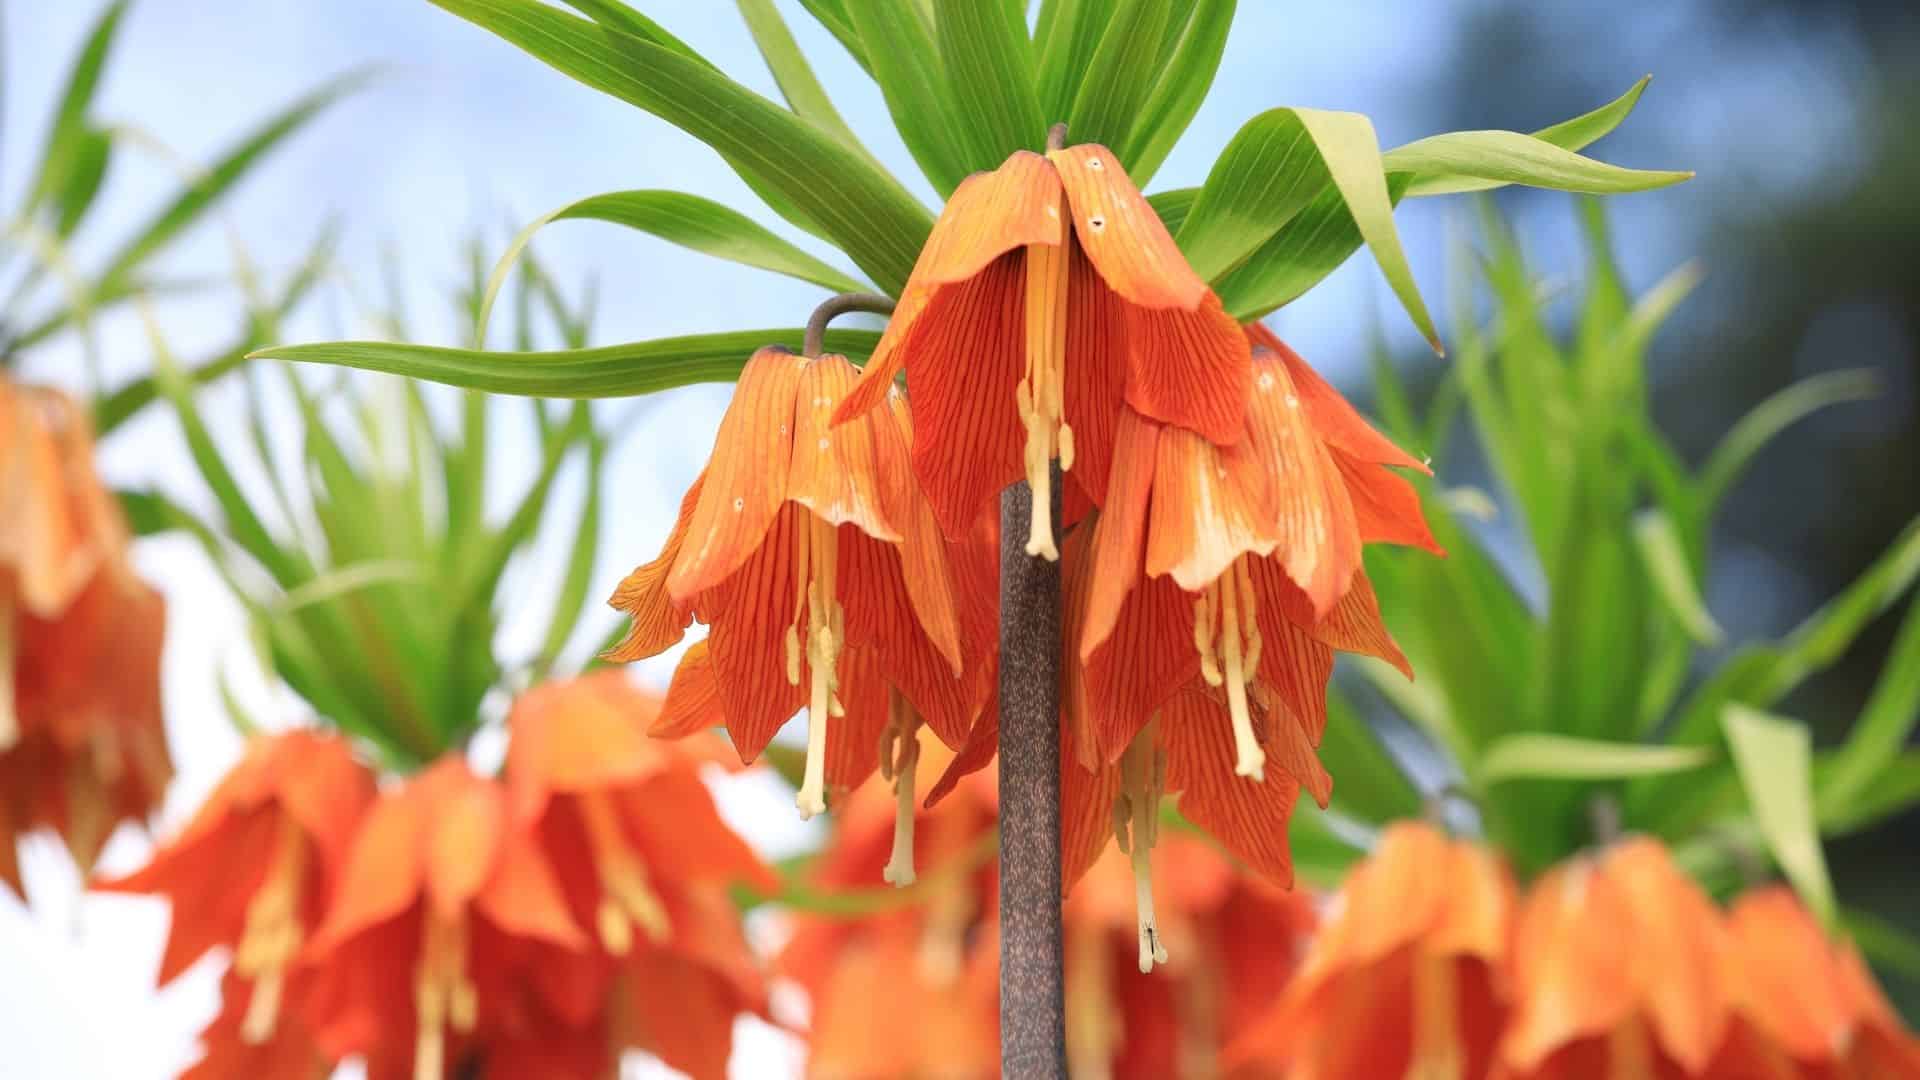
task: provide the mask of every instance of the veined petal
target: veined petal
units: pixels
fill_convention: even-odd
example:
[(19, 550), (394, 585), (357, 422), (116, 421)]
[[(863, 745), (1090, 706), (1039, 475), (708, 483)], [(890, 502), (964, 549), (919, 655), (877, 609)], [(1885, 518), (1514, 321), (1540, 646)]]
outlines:
[(847, 395), (857, 376), (856, 368), (842, 356), (826, 355), (806, 363), (793, 404), (793, 440), (786, 498), (810, 509), (818, 517), (835, 525), (851, 524), (873, 538), (898, 542), (904, 525), (888, 505), (883, 488), (893, 482), (879, 471), (876, 455), (876, 427), (893, 428), (891, 416), (865, 416), (834, 428), (831, 423), (835, 406)]
[[(1129, 371), (1126, 328), (1126, 305), (1100, 278), (1090, 259), (1077, 246), (1069, 249), (1069, 272), (1065, 355), (1062, 374), (1063, 414), (1074, 443), (1073, 465), (1066, 473), (1069, 494), (1076, 488), (1096, 506), (1106, 503), (1116, 426), (1124, 402)], [(1077, 516), (1068, 512), (1066, 519), (1070, 524)]]
[(1127, 596), (1110, 637), (1084, 664), (1090, 716), (1088, 720), (1101, 761), (1115, 761), (1159, 706), (1200, 675), (1200, 657), (1193, 642), (1194, 598), (1165, 577), (1141, 581)]
[(1195, 310), (1132, 307), (1126, 310), (1126, 339), (1128, 359), (1126, 403), (1149, 417), (1190, 430), (1218, 445), (1231, 445), (1241, 437), (1254, 370), (1246, 337), (1210, 291)]
[[(1267, 757), (1303, 787), (1321, 809), (1328, 808), (1334, 782), (1317, 756), (1317, 735), (1312, 718), (1298, 716), (1272, 685), (1262, 684), (1256, 687), (1256, 707), (1266, 714), (1255, 721), (1264, 734), (1263, 745)], [(1208, 695), (1217, 704), (1223, 704), (1214, 691)]]
[(1049, 152), (1047, 156), (1057, 170), (1073, 217), (1074, 235), (1105, 282), (1130, 304), (1148, 308), (1196, 310), (1211, 290), (1193, 270), (1158, 217), (1111, 151), (1097, 144), (1083, 144)]
[(806, 703), (807, 687), (788, 682), (786, 642), (794, 623), (794, 550), (796, 530), (808, 528), (809, 511), (793, 505), (778, 512), (759, 547), (733, 575), (709, 592), (702, 604), (710, 606), (708, 648), (718, 681), (727, 729), (744, 763), (753, 762), (780, 727)]
[(1159, 727), (1161, 744), (1167, 752), (1167, 789), (1179, 792), (1181, 813), (1222, 843), (1229, 850), (1274, 883), (1291, 887), (1293, 872), (1286, 828), (1301, 789), (1298, 781), (1284, 772), (1269, 772), (1260, 783), (1235, 774), (1236, 759), (1227, 710), (1202, 692), (1183, 691), (1162, 707)]
[(849, 642), (839, 661), (840, 699), (844, 707), (844, 716), (833, 716), (827, 730), (825, 776), (830, 793), (829, 805), (838, 808), (845, 796), (861, 785), (878, 768), (880, 737), (889, 719), (888, 670), (877, 648)]
[(1330, 456), (1302, 414), (1300, 399), (1283, 364), (1265, 357), (1256, 364), (1255, 387), (1248, 408), (1248, 427), (1256, 456), (1267, 464), (1280, 496), (1280, 512), (1271, 529), (1278, 541), (1272, 552), (1292, 580), (1308, 593), (1317, 616), (1325, 616), (1347, 587), (1360, 564), (1360, 536), (1352, 503)]
[(743, 369), (732, 400), (720, 424), (702, 488), (679, 553), (668, 576), (668, 590), (675, 603), (687, 605), (694, 596), (720, 583), (747, 561), (761, 542), (786, 497), (792, 455), (795, 402), (808, 362), (781, 347), (767, 347), (756, 352)]
[(1092, 563), (1079, 571), (1087, 580), (1086, 608), (1078, 632), (1064, 638), (1084, 661), (1110, 637), (1128, 595), (1143, 578), (1146, 533), (1161, 427), (1124, 408), (1119, 414), (1113, 448), (1111, 476), (1102, 514), (1091, 525), (1093, 536), (1087, 557)]
[[(889, 498), (901, 508), (894, 515), (904, 535), (897, 549), (905, 589), (920, 626), (956, 676), (964, 667), (959, 599), (956, 592), (958, 566), (951, 563), (951, 556), (965, 553), (974, 541), (971, 537), (948, 544), (931, 507), (913, 483), (910, 470), (912, 427), (905, 400), (898, 400), (891, 409), (891, 417), (874, 419), (876, 457), (882, 479), (891, 481), (893, 492)], [(990, 587), (997, 586), (997, 579), (990, 576), (983, 583)], [(993, 553), (997, 567), (997, 543)]]
[(908, 380), (912, 390), (914, 471), (948, 538), (964, 536), (990, 499), (1023, 475), (1025, 435), (1015, 403), (1018, 385), (1023, 375), (1026, 337), (1024, 252), (1014, 252), (994, 262), (974, 277), (941, 290), (904, 345)]
[[(924, 808), (931, 809), (940, 803), (968, 776), (992, 764), (998, 750), (999, 702), (997, 685), (992, 684), (971, 728), (966, 741), (939, 775), (922, 804)], [(1063, 743), (1063, 759), (1074, 752), (1071, 743)], [(1063, 717), (1062, 726), (1068, 726)]]
[(725, 719), (720, 690), (708, 643), (705, 639), (692, 644), (683, 655), (670, 682), (665, 700), (647, 732), (650, 737), (660, 739), (678, 739), (724, 725)]
[(633, 620), (628, 633), (620, 642), (603, 654), (605, 659), (616, 662), (626, 662), (656, 655), (680, 640), (692, 619), (691, 605), (677, 604), (667, 591), (667, 576), (680, 554), (706, 479), (706, 471), (702, 470), (684, 494), (675, 524), (661, 553), (653, 560), (636, 568), (618, 586), (609, 601), (610, 606), (627, 614)]
[(1170, 575), (1187, 592), (1198, 592), (1214, 582), (1242, 555), (1264, 556), (1273, 552), (1278, 541), (1270, 524), (1280, 513), (1280, 497), (1267, 461), (1261, 459), (1251, 438), (1230, 447), (1217, 447), (1200, 436), (1175, 426), (1161, 430), (1156, 454), (1144, 571), (1150, 576)]
[(1267, 350), (1283, 362), (1302, 401), (1310, 421), (1323, 440), (1335, 449), (1365, 463), (1409, 468), (1431, 475), (1431, 469), (1426, 463), (1408, 454), (1371, 426), (1345, 398), (1265, 325), (1257, 322), (1246, 325), (1247, 334), (1257, 350)]
[(584, 932), (574, 923), (554, 874), (530, 832), (517, 830), (506, 836), (492, 873), (474, 896), (474, 904), (497, 928), (518, 937), (541, 941), (569, 950), (583, 950), (590, 944)]
[(1336, 449), (1330, 455), (1352, 504), (1360, 540), (1364, 543), (1381, 542), (1415, 546), (1444, 557), (1446, 553), (1433, 536), (1425, 521), (1417, 491), (1409, 481), (1380, 467), (1361, 463)]
[[(1065, 241), (1065, 224), (1059, 218), (1060, 183), (1052, 167), (1038, 154), (1019, 150), (997, 170), (971, 175), (955, 189), (930, 233), (881, 340), (860, 379), (836, 411), (834, 423), (843, 423), (882, 404), (914, 345), (909, 343), (922, 320), (941, 317), (928, 311), (948, 286), (976, 278), (1001, 256), (1033, 244), (1058, 245)], [(1021, 355), (1011, 358), (1017, 376)]]
[[(935, 641), (923, 620), (909, 580), (903, 574), (903, 550), (844, 528), (840, 531), (841, 589), (848, 643), (872, 650), (877, 671), (906, 694), (942, 741), (953, 747), (963, 744), (977, 706), (972, 683), (961, 678), (962, 667), (958, 662), (957, 618), (950, 607), (942, 613), (944, 644)], [(926, 578), (934, 575), (923, 562), (944, 558), (940, 547), (923, 542), (917, 553), (924, 564), (917, 568)], [(938, 594), (929, 581), (922, 580), (929, 593)], [(880, 714), (884, 727), (885, 701), (882, 694)]]
[(1248, 567), (1259, 601), (1259, 614), (1263, 634), (1278, 637), (1280, 621), (1301, 629), (1321, 643), (1341, 651), (1371, 656), (1387, 661), (1412, 680), (1413, 669), (1381, 620), (1377, 597), (1364, 569), (1356, 570), (1352, 582), (1332, 609), (1317, 620), (1310, 600), (1274, 560), (1249, 560)]
[(779, 879), (720, 817), (712, 795), (695, 767), (681, 767), (661, 771), (614, 795), (621, 814), (633, 833), (649, 867), (668, 868), (676, 880), (726, 883), (743, 882), (769, 895), (779, 889)]
[(1113, 835), (1114, 824), (1113, 805), (1121, 786), (1121, 769), (1105, 762), (1092, 769), (1082, 762), (1074, 746), (1073, 724), (1062, 722), (1061, 727), (1060, 774), (1061, 780), (1061, 849), (1063, 890), (1069, 890), (1095, 863)]

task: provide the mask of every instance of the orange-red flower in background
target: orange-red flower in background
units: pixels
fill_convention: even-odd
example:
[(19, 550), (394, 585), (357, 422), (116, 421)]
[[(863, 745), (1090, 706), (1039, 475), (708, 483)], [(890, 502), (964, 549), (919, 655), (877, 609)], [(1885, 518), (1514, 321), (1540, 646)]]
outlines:
[(574, 922), (554, 872), (530, 830), (512, 827), (504, 788), (472, 773), (462, 759), (449, 756), (382, 795), (367, 812), (350, 848), (328, 910), (302, 961), (313, 968), (305, 1012), (316, 1041), (331, 1059), (366, 1054), (371, 1076), (438, 1080), (466, 1062), (517, 1041), (548, 1047), (557, 1061), (573, 1052), (570, 1040), (607, 1051), (590, 1033), (598, 1003), (578, 990), (593, 973), (589, 939)]
[(1302, 1080), (1342, 1080), (1352, 1077), (1413, 1077), (1460, 1080), (1488, 1075), (1504, 1014), (1501, 986), (1514, 905), (1514, 887), (1507, 871), (1489, 851), (1450, 839), (1428, 824), (1404, 823), (1388, 827), (1372, 857), (1356, 867), (1330, 903), (1298, 975), (1277, 1002), (1229, 1049), (1229, 1059), (1238, 1066), (1288, 1067), (1285, 1075)]
[(127, 560), (128, 532), (117, 505), (94, 472), (92, 440), (84, 408), (65, 395), (16, 385), (0, 376), (0, 879), (20, 892), (16, 838), (40, 826), (56, 830), (83, 872), (89, 870), (118, 822), (143, 820), (160, 801), (172, 771), (161, 720), (159, 670), (165, 618), (163, 598), (134, 575)]
[(913, 436), (904, 401), (893, 395), (885, 410), (831, 427), (832, 412), (854, 384), (856, 369), (839, 355), (807, 359), (768, 347), (750, 359), (720, 427), (710, 464), (688, 493), (663, 552), (624, 580), (610, 602), (633, 617), (632, 631), (608, 656), (624, 661), (654, 655), (678, 641), (695, 616), (711, 627), (701, 664), (710, 665), (726, 726), (743, 761), (754, 760), (781, 725), (804, 704), (809, 712), (806, 773), (797, 800), (803, 817), (825, 810), (827, 789), (849, 790), (876, 768), (878, 743), (894, 712), (893, 695), (901, 694), (949, 746), (961, 743), (985, 692), (979, 646), (962, 649), (950, 555), (930, 509), (912, 485), (907, 459)]
[[(605, 1000), (605, 1046), (643, 1049), (699, 1080), (725, 1077), (735, 1019), (743, 1013), (766, 1014), (765, 980), (743, 937), (727, 885), (744, 882), (765, 895), (778, 890), (778, 878), (723, 821), (699, 773), (702, 765), (726, 755), (725, 743), (707, 731), (673, 742), (650, 739), (644, 731), (661, 716), (661, 700), (632, 686), (617, 669), (536, 687), (518, 699), (510, 715), (507, 778), (515, 826), (530, 826), (553, 865), (573, 921), (594, 928), (604, 955), (572, 972), (564, 994), (580, 1001), (582, 1014)], [(694, 713), (690, 722), (711, 727), (713, 715)]]
[[(225, 777), (178, 836), (159, 848), (145, 868), (95, 885), (105, 891), (163, 894), (171, 905), (171, 927), (156, 981), (168, 984), (216, 946), (233, 948), (233, 965), (224, 987), (228, 997), (243, 989), (248, 1007), (228, 1024), (217, 1024), (206, 1039), (209, 1057), (248, 1052), (224, 1047), (222, 1040), (236, 1038), (251, 1046), (282, 1043), (277, 1037), (290, 977), (300, 950), (314, 932), (363, 812), (375, 796), (373, 778), (339, 737), (297, 730), (253, 738), (241, 760)], [(287, 1043), (307, 1043), (304, 1034), (295, 1034)]]
[(1500, 1047), (1495, 1077), (1528, 1080), (1553, 1078), (1698, 1076), (1704, 1073), (1727, 1033), (1734, 987), (1731, 943), (1719, 913), (1708, 896), (1674, 864), (1665, 847), (1652, 839), (1629, 838), (1593, 855), (1579, 857), (1550, 870), (1534, 883), (1516, 918), (1511, 967), (1514, 1010)]
[(1920, 1041), (1904, 1028), (1853, 946), (1832, 941), (1788, 888), (1772, 885), (1741, 896), (1726, 918), (1737, 962), (1731, 1031), (1707, 1076), (1729, 1080), (1792, 1080), (1800, 1077), (1905, 1080), (1920, 1078)]
[(1050, 526), (1050, 461), (1075, 478), (1071, 508), (1103, 499), (1114, 418), (1123, 401), (1136, 411), (1223, 444), (1238, 440), (1249, 374), (1247, 344), (1215, 295), (1190, 267), (1161, 222), (1110, 150), (1090, 143), (1039, 154), (1017, 151), (998, 170), (969, 177), (953, 192), (920, 255), (871, 363), (835, 418), (843, 422), (880, 406), (904, 367), (922, 435), (913, 448), (913, 468), (949, 537), (965, 535), (992, 496), (1023, 476), (1031, 483), (1035, 509), (1028, 554), (1058, 557)]
[(251, 1028), (262, 986), (230, 969), (221, 982), (221, 1009), (200, 1035), (202, 1057), (182, 1073), (179, 1080), (322, 1080), (333, 1075), (337, 1063), (325, 1057), (297, 1016), (286, 1015), (262, 1037)]

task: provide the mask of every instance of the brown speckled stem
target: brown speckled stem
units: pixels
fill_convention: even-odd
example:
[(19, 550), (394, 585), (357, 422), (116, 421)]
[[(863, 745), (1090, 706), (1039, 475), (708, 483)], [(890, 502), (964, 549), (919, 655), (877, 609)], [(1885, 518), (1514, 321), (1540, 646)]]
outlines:
[[(1024, 543), (1029, 531), (1032, 495), (1024, 480), (1003, 491), (1001, 506), (999, 793), (1000, 805), (1000, 999), (1002, 1075), (1010, 1080), (1064, 1080), (1065, 1076), (1059, 738), (1061, 564), (1025, 554)], [(1059, 530), (1061, 480), (1055, 467), (1051, 513), (1056, 534)]]

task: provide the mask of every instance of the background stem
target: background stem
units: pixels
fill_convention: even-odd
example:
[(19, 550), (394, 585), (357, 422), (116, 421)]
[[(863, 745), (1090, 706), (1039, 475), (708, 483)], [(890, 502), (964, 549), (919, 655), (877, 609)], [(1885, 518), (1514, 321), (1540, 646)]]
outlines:
[[(1000, 921), (1000, 1009), (1002, 1076), (1024, 1080), (1065, 1080), (1065, 1057), (1059, 761), (1060, 563), (1027, 556), (1023, 547), (1030, 525), (1031, 493), (1024, 480), (1003, 491), (1001, 509), (999, 793), (1001, 826)], [(1051, 510), (1055, 532), (1059, 532), (1061, 481), (1056, 465)]]

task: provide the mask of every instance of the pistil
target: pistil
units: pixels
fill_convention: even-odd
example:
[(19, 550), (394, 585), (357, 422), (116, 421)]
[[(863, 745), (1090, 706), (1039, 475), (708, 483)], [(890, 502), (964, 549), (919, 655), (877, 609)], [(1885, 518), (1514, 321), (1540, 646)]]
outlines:
[[(796, 590), (805, 582), (805, 656), (810, 682), (807, 750), (802, 785), (795, 800), (803, 821), (826, 810), (824, 773), (828, 718), (845, 714), (838, 697), (837, 661), (844, 644), (844, 612), (837, 600), (837, 526), (809, 513), (795, 543), (795, 570)], [(799, 600), (797, 596), (795, 622), (788, 636), (788, 676), (791, 684), (800, 684)]]
[(892, 782), (896, 799), (894, 843), (891, 857), (883, 871), (883, 880), (898, 887), (912, 886), (916, 879), (914, 858), (915, 784), (920, 751), (917, 733), (922, 718), (897, 690), (890, 690), (888, 723), (882, 732), (879, 749), (880, 771), (883, 779)]
[[(1032, 499), (1031, 525), (1025, 553), (1055, 561), (1058, 557), (1051, 520), (1051, 462), (1057, 457), (1063, 471), (1071, 471), (1074, 456), (1072, 430), (1064, 421), (1062, 374), (1065, 357), (1069, 274), (1068, 245), (1031, 244), (1026, 249), (1026, 372), (1016, 391), (1016, 405), (1025, 432), (1024, 463)], [(1061, 213), (1061, 200), (1052, 208), (1056, 217)]]
[(1167, 758), (1157, 745), (1157, 713), (1125, 749), (1120, 762), (1121, 785), (1113, 806), (1116, 841), (1121, 851), (1129, 856), (1135, 888), (1139, 944), (1139, 971), (1149, 973), (1155, 963), (1167, 963), (1168, 956), (1157, 927), (1151, 876), (1151, 851), (1157, 842), (1159, 805), (1165, 786)]

